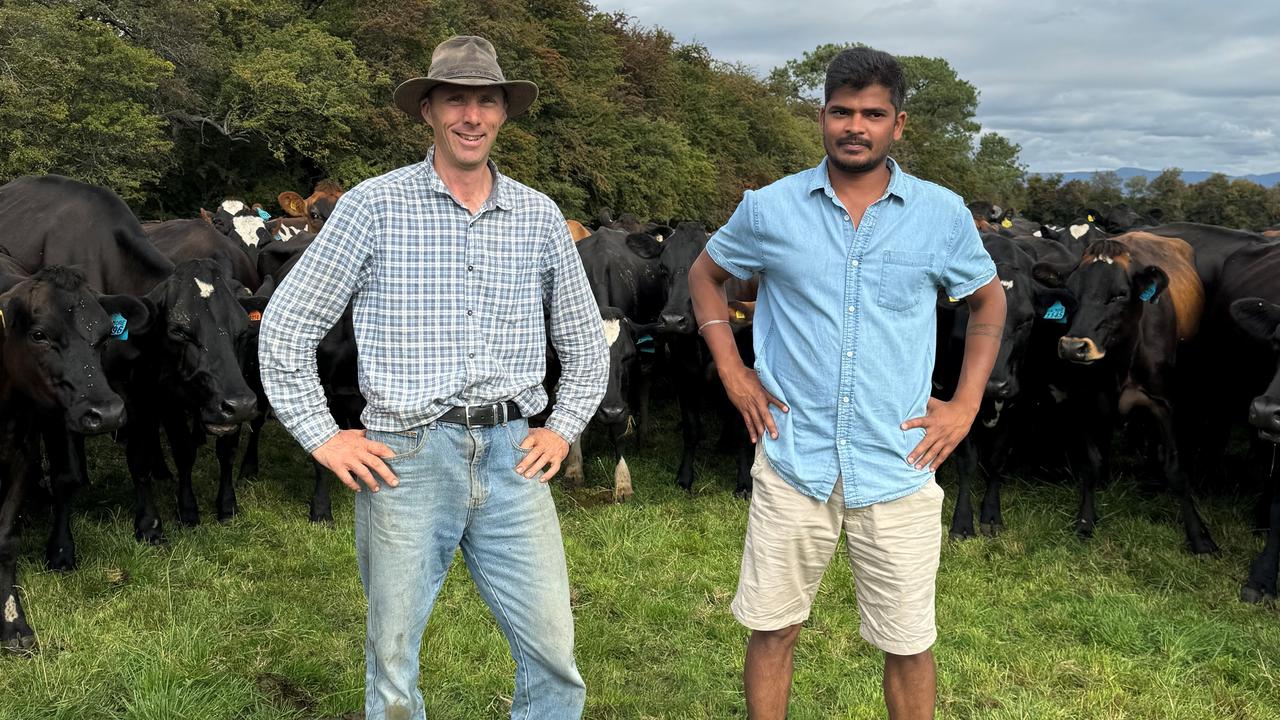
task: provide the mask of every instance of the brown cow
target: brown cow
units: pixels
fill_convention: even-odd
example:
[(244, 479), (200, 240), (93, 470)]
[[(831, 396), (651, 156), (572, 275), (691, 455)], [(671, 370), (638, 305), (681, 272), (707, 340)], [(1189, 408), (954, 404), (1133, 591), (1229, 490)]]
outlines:
[(585, 227), (583, 224), (576, 220), (568, 219), (566, 222), (573, 241), (576, 243), (587, 237), (591, 234), (591, 230)]
[(304, 199), (296, 192), (286, 191), (279, 194), (278, 202), (284, 212), (294, 218), (302, 218), (306, 220), (305, 230), (315, 233), (319, 232), (324, 223), (333, 211), (338, 200), (344, 192), (340, 185), (330, 181), (322, 181), (316, 185), (312, 194)]

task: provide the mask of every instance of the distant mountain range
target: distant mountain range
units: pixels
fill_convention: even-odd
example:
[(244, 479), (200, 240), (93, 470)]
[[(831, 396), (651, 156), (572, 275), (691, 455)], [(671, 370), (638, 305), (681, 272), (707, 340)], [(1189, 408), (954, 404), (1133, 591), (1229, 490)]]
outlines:
[[(1239, 178), (1254, 182), (1265, 187), (1271, 187), (1280, 182), (1280, 171), (1266, 174), (1255, 174), (1240, 176), (1227, 176), (1233, 179)], [(1153, 179), (1160, 174), (1161, 170), (1150, 170), (1132, 167), (1122, 167), (1114, 170), (1123, 181), (1135, 176), (1141, 175)], [(1184, 170), (1181, 175), (1185, 183), (1192, 184), (1200, 182), (1208, 178), (1213, 173), (1209, 171), (1188, 171)], [(1067, 172), (1061, 173), (1064, 182), (1077, 179), (1088, 182), (1098, 172), (1105, 171), (1083, 171), (1079, 172)], [(1033, 174), (1044, 176), (1058, 173), (1039, 172)]]

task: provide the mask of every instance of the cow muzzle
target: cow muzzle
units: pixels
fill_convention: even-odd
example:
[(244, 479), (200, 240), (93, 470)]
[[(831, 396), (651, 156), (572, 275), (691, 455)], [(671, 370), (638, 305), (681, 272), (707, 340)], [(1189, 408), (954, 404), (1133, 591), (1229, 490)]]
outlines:
[(693, 332), (693, 324), (691, 319), (687, 314), (663, 313), (660, 317), (661, 324), (660, 328), (661, 332), (686, 334)]
[(1077, 363), (1086, 364), (1100, 360), (1105, 356), (1105, 352), (1097, 347), (1093, 340), (1088, 338), (1064, 337), (1059, 340), (1058, 353), (1061, 359)]
[(1249, 423), (1258, 430), (1260, 437), (1270, 442), (1280, 444), (1280, 399), (1267, 396), (1259, 396), (1252, 401), (1249, 412)]

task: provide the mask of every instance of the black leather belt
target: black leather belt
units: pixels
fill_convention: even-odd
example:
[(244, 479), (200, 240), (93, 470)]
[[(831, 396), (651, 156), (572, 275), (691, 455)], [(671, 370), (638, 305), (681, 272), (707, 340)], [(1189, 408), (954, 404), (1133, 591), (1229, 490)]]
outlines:
[(520, 408), (512, 400), (499, 403), (480, 405), (461, 406), (453, 407), (435, 420), (439, 421), (458, 424), (468, 426), (490, 426), (521, 418), (522, 414)]

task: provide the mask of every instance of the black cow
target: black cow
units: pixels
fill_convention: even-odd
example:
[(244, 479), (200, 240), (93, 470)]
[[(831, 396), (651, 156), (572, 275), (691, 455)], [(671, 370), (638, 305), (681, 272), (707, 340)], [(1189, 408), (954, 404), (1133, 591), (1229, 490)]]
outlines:
[[(633, 496), (632, 478), (625, 457), (632, 445), (631, 440), (637, 436), (635, 429), (648, 425), (648, 395), (647, 378), (643, 375), (641, 359), (643, 350), (652, 350), (654, 324), (636, 325), (619, 308), (605, 307), (600, 310), (603, 329), (610, 353), (610, 364), (606, 392), (588, 427), (595, 427), (607, 434), (614, 453), (614, 501), (624, 501)], [(582, 437), (572, 444), (565, 466), (565, 481), (581, 481), (584, 476), (582, 465)], [(553, 388), (558, 380), (558, 359), (548, 363), (548, 384)]]
[(667, 287), (660, 258), (668, 245), (645, 233), (629, 233), (602, 227), (575, 245), (584, 267), (586, 276), (599, 307), (616, 307), (627, 317), (634, 321), (645, 323), (656, 321), (666, 301)]
[[(986, 387), (977, 423), (955, 451), (955, 467), (959, 484), (949, 536), (956, 540), (975, 536), (971, 498), (972, 482), (978, 470), (980, 456), (985, 459), (988, 481), (981, 508), (980, 527), (985, 535), (995, 536), (1003, 529), (999, 484), (1013, 435), (1024, 424), (1038, 419), (1033, 413), (1043, 402), (1056, 352), (1057, 341), (1066, 326), (1049, 310), (1070, 300), (1065, 291), (1040, 285), (1031, 275), (1035, 262), (1068, 263), (1072, 258), (1057, 241), (1034, 238), (1013, 239), (989, 232), (982, 236), (984, 246), (995, 263), (1006, 298), (1007, 309), (1000, 348)], [(936, 390), (943, 398), (954, 394), (959, 379), (969, 318), (965, 302), (940, 301), (937, 352), (934, 379)]]
[(143, 228), (154, 245), (175, 264), (192, 259), (207, 258), (219, 263), (225, 279), (233, 280), (249, 291), (255, 291), (261, 283), (257, 267), (246, 251), (246, 246), (239, 240), (222, 233), (205, 221), (181, 219), (155, 223), (144, 224)]
[(1207, 301), (1211, 305), (1215, 300), (1220, 277), (1226, 260), (1237, 251), (1250, 246), (1271, 241), (1259, 234), (1246, 231), (1199, 223), (1179, 222), (1143, 228), (1144, 232), (1164, 237), (1178, 238), (1189, 244), (1194, 251), (1195, 269), (1203, 284)]
[(1081, 501), (1075, 528), (1081, 536), (1091, 536), (1097, 521), (1094, 496), (1097, 483), (1109, 479), (1111, 437), (1116, 415), (1126, 416), (1136, 406), (1146, 409), (1159, 431), (1160, 457), (1167, 482), (1180, 499), (1187, 544), (1194, 554), (1218, 550), (1194, 503), (1183, 463), (1172, 398), (1175, 360), (1180, 342), (1195, 336), (1203, 309), (1204, 291), (1194, 268), (1191, 246), (1179, 240), (1135, 232), (1090, 244), (1077, 264), (1037, 263), (1032, 274), (1047, 285), (1067, 287), (1074, 301), (1065, 335), (1059, 342), (1059, 356), (1074, 365), (1060, 368), (1071, 425), (1078, 430), (1072, 444), (1071, 465), (1081, 482)]
[(235, 199), (226, 199), (212, 213), (201, 207), (200, 211), (201, 219), (213, 226), (217, 231), (239, 242), (246, 248), (255, 248), (271, 239), (272, 235), (259, 212), (241, 200)]
[(40, 423), (55, 423), (73, 433), (100, 433), (116, 430), (124, 418), (124, 402), (109, 386), (99, 360), (99, 347), (111, 340), (113, 330), (122, 324), (144, 329), (150, 320), (147, 307), (136, 299), (119, 296), (97, 296), (88, 287), (82, 274), (59, 266), (45, 267), (29, 278), (8, 256), (0, 258), (0, 493), (0, 601), (4, 611), (0, 623), (0, 648), (29, 651), (35, 648), (35, 636), (26, 619), (17, 591), (18, 518), (31, 473), (39, 473), (38, 435)]
[(45, 266), (58, 265), (79, 268), (85, 275), (90, 287), (108, 294), (143, 295), (173, 271), (173, 263), (155, 248), (126, 204), (114, 192), (56, 175), (22, 177), (0, 187), (0, 242), (26, 272), (33, 273)]
[(1270, 470), (1267, 485), (1269, 498), (1266, 515), (1267, 534), (1263, 550), (1253, 561), (1249, 574), (1241, 588), (1240, 600), (1252, 603), (1275, 600), (1277, 596), (1277, 575), (1280, 568), (1280, 481), (1274, 474), (1274, 463), (1280, 440), (1280, 361), (1280, 307), (1275, 301), (1280, 298), (1280, 283), (1276, 283), (1277, 259), (1280, 255), (1274, 254), (1267, 268), (1269, 275), (1263, 284), (1268, 296), (1242, 298), (1230, 304), (1230, 313), (1245, 333), (1265, 347), (1265, 351), (1246, 353), (1238, 357), (1248, 363), (1252, 360), (1267, 360), (1272, 367), (1263, 392), (1251, 401), (1248, 414), (1249, 422), (1269, 447), (1265, 455), (1270, 457)]

